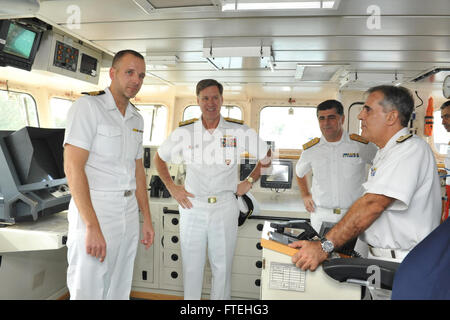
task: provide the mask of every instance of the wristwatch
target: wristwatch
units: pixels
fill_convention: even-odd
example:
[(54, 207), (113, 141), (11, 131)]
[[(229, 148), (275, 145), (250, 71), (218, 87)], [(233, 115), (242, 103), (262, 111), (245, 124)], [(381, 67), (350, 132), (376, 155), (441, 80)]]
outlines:
[(249, 176), (245, 179), (253, 185), (254, 181), (253, 177)]
[(329, 254), (333, 252), (335, 248), (333, 242), (329, 240), (324, 237), (320, 239), (321, 243), (321, 244), (323, 251)]

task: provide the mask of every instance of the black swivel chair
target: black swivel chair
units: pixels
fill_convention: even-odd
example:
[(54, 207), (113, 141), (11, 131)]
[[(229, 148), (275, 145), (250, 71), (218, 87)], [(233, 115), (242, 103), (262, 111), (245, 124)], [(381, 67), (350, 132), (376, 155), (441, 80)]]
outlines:
[(346, 259), (334, 259), (328, 260), (323, 263), (323, 270), (331, 277), (340, 282), (353, 282), (362, 284), (368, 281), (372, 274), (367, 272), (369, 266), (375, 265), (379, 267), (380, 273), (380, 288), (385, 289), (392, 290), (392, 299), (406, 300), (415, 299), (431, 299), (435, 300), (440, 299), (450, 300), (450, 219), (447, 219), (415, 247), (407, 256), (401, 264), (397, 263), (379, 260), (358, 258)]

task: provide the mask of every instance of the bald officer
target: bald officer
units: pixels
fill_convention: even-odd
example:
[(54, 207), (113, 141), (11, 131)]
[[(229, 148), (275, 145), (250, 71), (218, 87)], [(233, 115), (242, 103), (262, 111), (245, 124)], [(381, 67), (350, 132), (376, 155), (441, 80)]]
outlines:
[[(311, 214), (311, 223), (314, 229), (319, 233), (323, 222), (337, 223), (343, 216), (352, 203), (362, 195), (363, 191), (362, 184), (366, 181), (367, 164), (371, 165), (377, 150), (376, 146), (356, 134), (349, 135), (343, 128), (345, 118), (342, 104), (336, 100), (327, 100), (317, 105), (317, 116), (322, 137), (314, 139), (304, 145), (302, 154), (296, 166), (297, 180), (305, 207)], [(309, 191), (305, 175), (312, 171), (313, 176), (311, 192)]]
[(379, 148), (369, 172), (368, 180), (364, 185), (364, 195), (354, 202), (342, 220), (331, 229), (320, 242), (298, 241), (289, 245), (299, 249), (292, 259), (296, 266), (305, 270), (314, 270), (338, 247), (358, 236), (369, 245), (369, 258), (401, 262), (409, 252), (413, 248), (438, 226), (441, 212), (441, 199), (440, 184), (434, 155), (430, 147), (422, 138), (410, 134), (407, 127), (414, 105), (414, 99), (407, 88), (393, 86), (378, 86), (370, 89), (364, 106), (358, 117), (362, 122), (362, 136), (376, 144)]
[[(239, 209), (235, 195), (242, 195), (249, 191), (252, 185), (260, 177), (261, 162), (260, 160), (247, 179), (238, 184), (237, 170), (241, 153), (246, 151), (264, 162), (268, 149), (267, 144), (259, 138), (256, 132), (244, 124), (221, 117), (220, 112), (223, 101), (223, 86), (211, 78), (199, 82), (196, 88), (197, 100), (202, 112), (201, 119), (189, 122), (175, 130), (160, 147), (155, 157), (155, 164), (162, 180), (171, 194), (179, 202), (180, 220), (180, 241), (183, 269), (184, 299), (201, 299), (204, 267), (207, 247), (212, 273), (211, 299), (231, 299), (231, 271), (237, 235)], [(185, 186), (175, 185), (168, 172), (166, 162), (182, 162), (186, 163), (186, 173)]]
[(68, 218), (69, 222), (68, 239), (68, 259), (67, 282), (71, 299), (129, 299), (134, 263), (139, 237), (139, 208), (143, 216), (143, 243), (147, 248), (152, 244), (154, 236), (146, 188), (145, 174), (142, 162), (142, 147), (143, 119), (129, 100), (137, 94), (141, 87), (145, 74), (145, 64), (143, 56), (133, 50), (123, 50), (115, 55), (110, 71), (111, 85), (103, 91), (91, 96), (82, 97), (73, 104), (68, 114), (64, 145), (64, 167), (72, 197), (69, 207)]

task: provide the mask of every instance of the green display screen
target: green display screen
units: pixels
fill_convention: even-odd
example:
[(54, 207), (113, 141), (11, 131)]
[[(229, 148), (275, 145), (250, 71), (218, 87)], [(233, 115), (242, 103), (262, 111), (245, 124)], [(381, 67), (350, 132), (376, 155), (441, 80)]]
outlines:
[(37, 35), (35, 32), (28, 30), (16, 24), (12, 23), (11, 22), (8, 32), (5, 45), (3, 51), (26, 59), (30, 58), (31, 51), (33, 47), (34, 42)]

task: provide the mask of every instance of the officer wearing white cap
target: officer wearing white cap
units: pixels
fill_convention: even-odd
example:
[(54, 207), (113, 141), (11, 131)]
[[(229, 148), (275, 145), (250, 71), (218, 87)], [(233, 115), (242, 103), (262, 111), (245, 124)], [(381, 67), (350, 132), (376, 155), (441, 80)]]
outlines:
[[(259, 138), (256, 132), (241, 122), (221, 117), (220, 112), (223, 101), (223, 86), (213, 78), (199, 81), (196, 88), (197, 100), (202, 112), (201, 119), (184, 123), (171, 134), (159, 148), (154, 161), (161, 179), (171, 194), (179, 202), (180, 220), (180, 241), (183, 269), (184, 299), (201, 299), (202, 282), (207, 247), (212, 273), (211, 299), (231, 299), (231, 271), (237, 235), (239, 210), (236, 195), (242, 195), (248, 192), (255, 181), (259, 178), (262, 162), (268, 165), (270, 160), (265, 158), (268, 153), (267, 144)], [(247, 179), (239, 183), (237, 172), (240, 156), (245, 150), (260, 160)], [(168, 172), (166, 162), (182, 162), (186, 163), (186, 174), (185, 185), (175, 185)]]
[(69, 207), (68, 218), (69, 222), (68, 239), (68, 260), (67, 283), (71, 299), (129, 299), (134, 263), (139, 237), (139, 208), (143, 216), (143, 244), (148, 248), (152, 244), (154, 236), (146, 188), (145, 172), (142, 162), (143, 151), (142, 147), (143, 119), (129, 100), (135, 96), (141, 88), (145, 74), (145, 64), (143, 56), (133, 50), (122, 50), (115, 55), (110, 71), (111, 85), (104, 90), (79, 99), (73, 104), (68, 114), (64, 145), (64, 167), (72, 197)]
[[(317, 105), (317, 115), (322, 137), (314, 139), (304, 145), (302, 154), (296, 166), (297, 179), (305, 207), (311, 214), (311, 225), (319, 234), (323, 222), (335, 223), (339, 221), (353, 202), (361, 196), (363, 192), (362, 184), (366, 181), (367, 164), (371, 165), (378, 148), (372, 143), (355, 134), (350, 135), (342, 128), (345, 118), (342, 104), (336, 100), (327, 100)], [(308, 189), (307, 182), (305, 175), (311, 170), (313, 174), (311, 193)]]
[(363, 185), (365, 192), (350, 208), (342, 220), (331, 229), (320, 242), (304, 241), (295, 242), (289, 245), (300, 249), (292, 258), (296, 266), (306, 270), (314, 270), (338, 247), (358, 236), (369, 245), (369, 258), (401, 262), (409, 252), (414, 247), (438, 226), (441, 212), (441, 199), (440, 184), (434, 155), (428, 144), (422, 139), (409, 133), (407, 126), (414, 107), (414, 99), (407, 88), (393, 86), (378, 86), (370, 89), (364, 106), (358, 117), (362, 122), (362, 136), (375, 144), (380, 148), (375, 157), (368, 176), (368, 181)]

